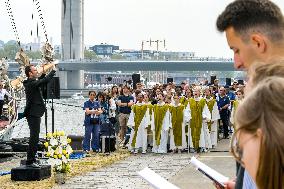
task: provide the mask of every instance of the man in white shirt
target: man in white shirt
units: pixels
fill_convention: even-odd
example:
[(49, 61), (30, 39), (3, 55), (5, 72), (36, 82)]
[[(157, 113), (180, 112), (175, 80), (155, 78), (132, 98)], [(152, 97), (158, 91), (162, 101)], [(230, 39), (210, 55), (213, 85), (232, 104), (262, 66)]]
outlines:
[(12, 98), (12, 96), (8, 93), (6, 89), (2, 88), (4, 87), (4, 85), (1, 81), (0, 84), (0, 119), (1, 119), (4, 102), (5, 96), (6, 95), (10, 98)]

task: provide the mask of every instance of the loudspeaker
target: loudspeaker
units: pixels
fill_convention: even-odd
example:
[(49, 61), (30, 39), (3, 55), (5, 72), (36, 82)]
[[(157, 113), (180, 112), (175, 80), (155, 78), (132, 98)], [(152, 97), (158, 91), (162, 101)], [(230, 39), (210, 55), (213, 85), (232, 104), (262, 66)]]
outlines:
[(167, 83), (173, 83), (173, 78), (167, 78)]
[(60, 99), (60, 84), (59, 77), (53, 77), (47, 85), (46, 90), (46, 99)]
[(211, 81), (210, 79), (211, 83), (210, 82), (211, 85), (214, 84), (214, 80), (216, 79), (216, 76), (212, 76), (210, 77)]
[(133, 85), (133, 89), (136, 89), (136, 84), (139, 83), (140, 83), (140, 74), (132, 74), (132, 79), (133, 83), (132, 81)]
[(71, 144), (70, 144), (73, 150), (82, 150), (82, 145), (84, 138), (84, 136), (76, 135), (68, 135), (67, 137), (71, 139)]
[(100, 139), (100, 144), (102, 153), (108, 152), (112, 152), (116, 150), (116, 146), (115, 148), (116, 142), (116, 137), (114, 136), (101, 136)]
[(115, 135), (115, 129), (113, 125), (111, 124), (113, 123), (107, 122), (106, 122), (102, 124), (100, 130), (100, 135), (103, 136), (110, 136)]
[(226, 84), (227, 86), (231, 86), (231, 78), (226, 78)]
[(238, 84), (244, 85), (244, 81), (242, 80), (238, 80)]

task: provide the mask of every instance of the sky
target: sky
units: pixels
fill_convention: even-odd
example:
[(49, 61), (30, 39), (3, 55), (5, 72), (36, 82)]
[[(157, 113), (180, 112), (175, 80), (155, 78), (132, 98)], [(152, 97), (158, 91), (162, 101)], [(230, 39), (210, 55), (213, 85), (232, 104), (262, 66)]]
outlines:
[[(234, 55), (228, 47), (224, 34), (217, 32), (215, 24), (218, 16), (232, 0), (85, 0), (84, 3), (85, 20), (84, 24), (85, 36), (84, 44), (88, 46), (102, 43), (106, 43), (120, 46), (121, 49), (141, 49), (142, 40), (166, 40), (166, 51), (186, 51), (195, 52), (196, 56), (224, 57), (230, 58)], [(20, 39), (22, 43), (26, 43), (33, 42), (36, 36), (31, 36), (31, 30), (36, 34), (36, 23), (38, 19), (35, 6), (32, 0), (9, 0), (14, 16)], [(44, 20), (47, 30), (48, 38), (52, 37), (53, 44), (61, 44), (61, 0), (39, 0)], [(7, 41), (15, 38), (5, 5), (5, 0), (0, 0), (0, 11), (2, 15), (0, 17), (0, 25), (1, 29), (0, 36), (0, 40)], [(282, 10), (284, 13), (284, 0), (273, 0)], [(44, 35), (41, 29), (38, 33), (43, 39)], [(153, 49), (147, 43), (144, 49)], [(31, 19), (34, 11), (34, 20)], [(163, 49), (161, 43), (161, 51)]]

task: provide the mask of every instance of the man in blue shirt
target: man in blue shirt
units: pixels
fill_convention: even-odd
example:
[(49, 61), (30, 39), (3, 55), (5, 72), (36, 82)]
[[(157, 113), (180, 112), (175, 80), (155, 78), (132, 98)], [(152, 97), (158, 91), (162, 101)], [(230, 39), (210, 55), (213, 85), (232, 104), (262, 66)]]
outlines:
[(96, 92), (94, 91), (89, 91), (89, 100), (84, 103), (85, 117), (84, 123), (85, 129), (85, 136), (83, 142), (83, 150), (87, 152), (91, 151), (90, 150), (90, 146), (91, 134), (92, 136), (91, 146), (94, 152), (98, 152), (100, 148), (99, 143), (99, 139), (100, 125), (99, 116), (102, 112), (101, 108), (98, 101), (95, 101)]
[(217, 103), (220, 115), (221, 121), (222, 119), (223, 127), (223, 136), (224, 138), (228, 138), (229, 134), (228, 133), (229, 117), (229, 113), (228, 110), (230, 104), (230, 100), (228, 96), (226, 95), (226, 91), (224, 87), (221, 87), (219, 90), (219, 94), (217, 98)]

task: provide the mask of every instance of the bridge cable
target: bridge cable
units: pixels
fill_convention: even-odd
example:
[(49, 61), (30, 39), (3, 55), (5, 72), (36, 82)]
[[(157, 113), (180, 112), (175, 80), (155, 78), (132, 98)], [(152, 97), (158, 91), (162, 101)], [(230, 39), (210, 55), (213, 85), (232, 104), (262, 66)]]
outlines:
[(12, 27), (12, 29), (16, 38), (17, 43), (20, 47), (21, 46), (20, 41), (19, 34), (15, 23), (15, 19), (13, 13), (10, 2), (10, 0), (5, 0), (6, 9), (9, 17), (10, 18), (10, 22)]
[[(40, 20), (41, 27), (45, 36), (46, 40), (47, 43), (48, 41), (48, 37), (46, 28), (45, 23), (43, 18), (43, 14), (41, 9), (40, 2), (39, 0), (33, 0), (33, 3), (37, 10), (38, 16)], [(37, 24), (37, 36), (39, 36), (39, 30), (38, 21)]]

